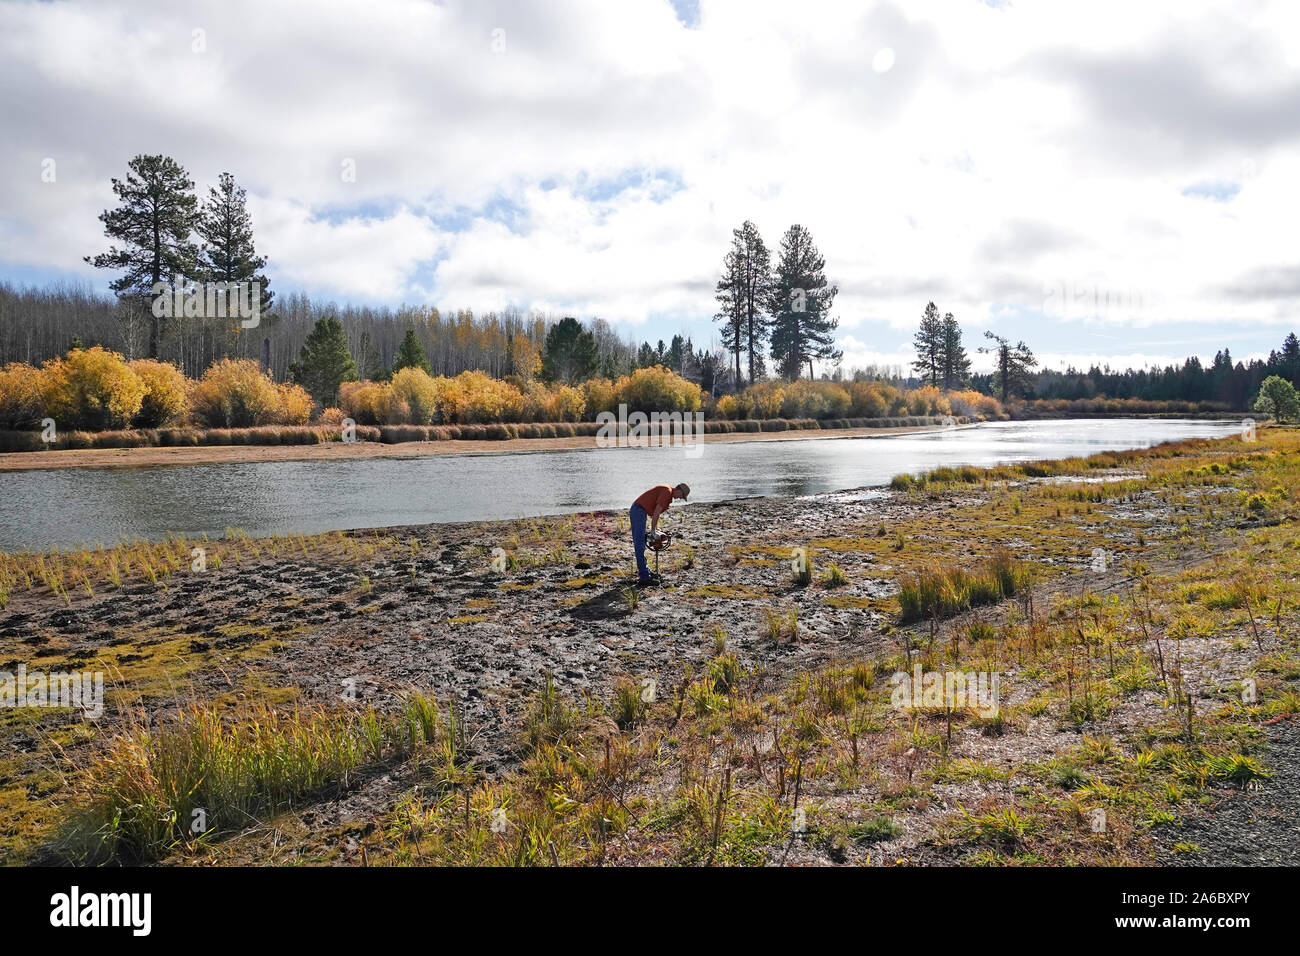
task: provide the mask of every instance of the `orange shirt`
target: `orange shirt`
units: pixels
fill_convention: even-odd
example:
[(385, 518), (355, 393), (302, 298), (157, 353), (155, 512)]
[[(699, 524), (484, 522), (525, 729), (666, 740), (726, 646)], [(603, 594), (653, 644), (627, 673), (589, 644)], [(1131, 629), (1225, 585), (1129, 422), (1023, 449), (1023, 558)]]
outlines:
[(635, 500), (634, 504), (641, 506), (649, 516), (653, 517), (657, 514), (667, 511), (673, 498), (673, 487), (666, 484), (661, 484), (653, 487), (645, 492)]

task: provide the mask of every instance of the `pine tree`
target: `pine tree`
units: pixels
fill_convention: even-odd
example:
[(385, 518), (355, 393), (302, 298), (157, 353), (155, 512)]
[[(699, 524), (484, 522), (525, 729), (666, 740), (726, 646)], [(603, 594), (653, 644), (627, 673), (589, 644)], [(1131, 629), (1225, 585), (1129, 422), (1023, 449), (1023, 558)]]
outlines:
[(934, 303), (930, 302), (926, 307), (918, 330), (914, 338), (917, 359), (912, 363), (913, 370), (917, 372), (923, 384), (938, 385), (942, 383), (941, 361), (944, 347), (944, 329), (943, 322)]
[(817, 249), (808, 230), (795, 223), (782, 237), (778, 261), (769, 291), (769, 308), (771, 316), (771, 354), (779, 374), (790, 380), (799, 378), (805, 364), (812, 379), (814, 358), (838, 362), (843, 353), (834, 347), (833, 333), (839, 323), (829, 313), (838, 288), (827, 284), (824, 272), (824, 258)]
[(391, 370), (394, 374), (404, 368), (412, 367), (421, 369), (427, 373), (432, 374), (432, 369), (424, 349), (413, 328), (408, 328), (395, 356)]
[(1026, 344), (1022, 340), (1013, 347), (1009, 344), (1009, 340), (986, 330), (985, 337), (997, 343), (994, 347), (981, 347), (980, 352), (995, 354), (995, 367), (993, 377), (994, 387), (1001, 402), (1006, 403), (1011, 396), (1020, 397), (1033, 383), (1033, 368), (1037, 365), (1037, 361)]
[(945, 314), (943, 321), (943, 345), (941, 357), (941, 367), (943, 388), (948, 391), (966, 386), (970, 376), (970, 361), (962, 344), (961, 329), (952, 312)]
[(701, 350), (697, 356), (700, 372), (700, 388), (713, 397), (717, 396), (721, 378), (725, 373), (726, 368), (725, 361), (721, 352), (717, 352)]
[(199, 262), (202, 279), (218, 282), (257, 282), (260, 287), (260, 315), (263, 320), (269, 319), (274, 295), (269, 289), (269, 284), (262, 271), (267, 259), (256, 254), (253, 238), (251, 219), (246, 207), (246, 191), (237, 186), (231, 173), (223, 172), (219, 178), (219, 186), (209, 189), (209, 196), (201, 212), (197, 230), (204, 243)]
[(1300, 342), (1295, 333), (1291, 331), (1284, 340), (1279, 358), (1279, 366), (1280, 374), (1294, 385), (1300, 385)]
[(123, 245), (111, 245), (108, 252), (84, 258), (93, 267), (125, 270), (124, 274), (109, 285), (120, 298), (134, 298), (149, 316), (148, 358), (158, 358), (161, 337), (165, 334), (164, 320), (149, 308), (157, 282), (174, 283), (193, 276), (197, 266), (198, 251), (190, 236), (198, 222), (198, 206), (193, 183), (184, 169), (168, 156), (140, 154), (130, 161), (126, 180), (112, 179), (112, 187), (121, 204), (115, 209), (105, 211), (99, 216), (108, 238)]
[(740, 356), (742, 349), (747, 353), (750, 384), (764, 371), (762, 347), (767, 331), (766, 309), (771, 296), (770, 255), (755, 225), (747, 221), (733, 231), (732, 245), (724, 260), (723, 275), (716, 286), (716, 297), (721, 307), (715, 318), (724, 325), (725, 335), (731, 339), (729, 347), (734, 356), (737, 389), (742, 381), (740, 370)]
[(586, 380), (594, 374), (598, 366), (598, 350), (594, 336), (573, 317), (566, 317), (551, 327), (546, 336), (542, 361), (542, 377), (548, 381), (572, 384)]
[(667, 366), (672, 370), (680, 374), (684, 372), (686, 357), (689, 353), (686, 341), (681, 334), (675, 334), (672, 339), (665, 358)]
[(348, 348), (345, 333), (339, 320), (332, 316), (325, 316), (316, 323), (301, 349), (298, 361), (290, 365), (290, 376), (292, 381), (304, 387), (320, 407), (330, 407), (336, 404), (341, 382), (357, 380), (357, 368)]
[(742, 334), (744, 325), (743, 284), (739, 260), (734, 249), (729, 251), (724, 258), (723, 274), (717, 283), (715, 297), (720, 307), (714, 318), (723, 326), (723, 341), (734, 362), (734, 379), (738, 384), (741, 380), (740, 366), (742, 350)]

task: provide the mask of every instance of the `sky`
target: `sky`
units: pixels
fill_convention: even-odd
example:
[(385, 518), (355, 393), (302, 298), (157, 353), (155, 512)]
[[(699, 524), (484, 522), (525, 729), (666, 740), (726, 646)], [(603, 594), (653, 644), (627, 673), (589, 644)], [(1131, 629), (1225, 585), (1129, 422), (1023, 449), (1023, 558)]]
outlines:
[(21, 285), (73, 280), (105, 293), (112, 276), (81, 261), (109, 246), (96, 216), (114, 203), (110, 182), (137, 153), (167, 153), (188, 169), (202, 195), (228, 170), (247, 191), (257, 244), (274, 289), (342, 303), (531, 310), (609, 320), (624, 334), (654, 341), (683, 331), (701, 345), (716, 336), (714, 289), (733, 229), (752, 219), (773, 250), (791, 223), (808, 227), (826, 260), (846, 367), (910, 362), (912, 333), (928, 301), (958, 316), (973, 352), (987, 330), (1028, 343), (1046, 367), (1164, 364), (1230, 347), (1235, 358), (1265, 357), (1299, 323), (1300, 3), (925, 0), (891, 3), (760, 0), (446, 0), (223, 0), (212, 2), (0, 2), (0, 279)]

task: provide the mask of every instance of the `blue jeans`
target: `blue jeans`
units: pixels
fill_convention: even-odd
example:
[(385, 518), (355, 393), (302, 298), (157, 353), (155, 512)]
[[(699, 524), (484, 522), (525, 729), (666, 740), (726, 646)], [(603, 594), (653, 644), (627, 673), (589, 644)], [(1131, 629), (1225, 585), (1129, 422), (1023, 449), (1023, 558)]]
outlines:
[(645, 549), (648, 515), (644, 508), (635, 503), (628, 511), (639, 579), (644, 582), (650, 578), (650, 574), (645, 557)]

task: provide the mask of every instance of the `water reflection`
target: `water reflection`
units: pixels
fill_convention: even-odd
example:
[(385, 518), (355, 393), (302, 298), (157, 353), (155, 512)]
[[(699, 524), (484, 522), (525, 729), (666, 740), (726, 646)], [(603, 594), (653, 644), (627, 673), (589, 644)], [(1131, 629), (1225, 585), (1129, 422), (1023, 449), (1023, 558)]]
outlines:
[(489, 520), (582, 510), (625, 507), (642, 489), (657, 482), (689, 482), (694, 502), (758, 495), (802, 496), (836, 490), (885, 485), (894, 475), (948, 465), (986, 465), (1142, 447), (1168, 440), (1236, 434), (1239, 423), (1171, 420), (1070, 420), (990, 424), (932, 433), (861, 439), (820, 439), (708, 444), (698, 458), (687, 458), (680, 448), (618, 449), (325, 462), (280, 462), (129, 469), (38, 471), (0, 474), (0, 548), (18, 551), (116, 542), (124, 538), (160, 538), (170, 534), (219, 536), (228, 525), (261, 535), (453, 521)]

